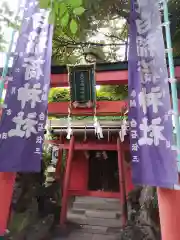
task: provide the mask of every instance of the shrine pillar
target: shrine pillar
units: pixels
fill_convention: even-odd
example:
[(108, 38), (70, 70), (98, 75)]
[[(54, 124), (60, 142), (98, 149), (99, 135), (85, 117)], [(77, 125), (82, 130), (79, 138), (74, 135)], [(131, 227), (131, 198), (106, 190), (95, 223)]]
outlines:
[(3, 237), (5, 233), (6, 230), (9, 217), (10, 209), (12, 198), (13, 191), (16, 175), (15, 173), (6, 173), (0, 172), (0, 191), (1, 195), (0, 200), (0, 237)]
[(162, 236), (161, 240), (179, 240), (180, 238), (180, 191), (176, 190), (174, 190), (159, 188), (157, 192), (159, 192), (158, 193), (159, 212), (160, 218), (161, 232)]

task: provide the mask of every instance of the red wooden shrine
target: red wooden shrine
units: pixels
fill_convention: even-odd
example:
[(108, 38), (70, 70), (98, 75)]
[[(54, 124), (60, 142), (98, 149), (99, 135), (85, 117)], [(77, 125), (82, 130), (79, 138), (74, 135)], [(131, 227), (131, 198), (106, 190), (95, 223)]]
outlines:
[[(61, 136), (60, 140), (48, 141), (49, 142), (60, 147), (60, 149), (68, 149), (68, 155), (66, 161), (65, 173), (63, 179), (60, 177), (63, 182), (62, 207), (60, 221), (60, 225), (64, 226), (66, 222), (68, 199), (72, 196), (88, 196), (112, 198), (117, 198), (122, 206), (123, 212), (123, 222), (125, 225), (127, 218), (127, 213), (125, 209), (126, 199), (127, 195), (133, 188), (130, 165), (125, 160), (125, 152), (129, 151), (129, 143), (128, 138), (122, 144), (119, 138), (119, 134), (116, 135), (112, 141), (108, 141), (106, 137), (103, 141), (96, 140), (92, 138), (87, 138), (85, 142), (81, 140), (73, 134), (69, 142), (66, 138)], [(92, 151), (90, 150), (99, 151), (116, 151), (118, 158), (119, 190), (118, 192), (98, 191), (92, 191), (88, 189), (89, 171), (89, 160), (85, 156), (84, 151)], [(121, 116), (123, 109), (127, 108), (127, 101), (100, 101), (96, 103), (97, 109), (97, 116)], [(121, 70), (123, 71), (101, 72), (96, 74), (96, 85), (104, 84), (108, 85), (117, 84), (127, 84), (127, 71)], [(68, 116), (68, 110), (69, 102), (60, 102), (56, 103), (49, 103), (48, 110), (49, 115), (64, 116)], [(68, 79), (67, 78), (67, 74), (63, 73), (52, 74), (51, 83), (51, 87), (62, 87), (67, 86)], [(77, 109), (72, 109), (71, 115), (75, 116), (93, 116), (93, 109)], [(57, 179), (61, 166), (62, 154), (59, 154), (59, 158), (56, 171)], [(119, 131), (120, 129), (120, 123), (119, 125)]]

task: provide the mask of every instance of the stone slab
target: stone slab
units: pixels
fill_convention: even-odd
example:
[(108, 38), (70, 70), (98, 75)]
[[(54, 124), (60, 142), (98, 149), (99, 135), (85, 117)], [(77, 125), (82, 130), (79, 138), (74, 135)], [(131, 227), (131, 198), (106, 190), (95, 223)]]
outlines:
[(72, 213), (81, 214), (85, 214), (86, 210), (85, 209), (81, 209), (73, 208), (71, 210)]
[(85, 212), (85, 216), (88, 217), (96, 218), (111, 219), (119, 219), (121, 215), (121, 213), (116, 211), (110, 211), (102, 210), (104, 211), (100, 210), (102, 211), (98, 210), (88, 210)]
[(87, 225), (101, 226), (112, 227), (121, 227), (122, 225), (122, 223), (120, 219), (116, 220), (117, 219), (105, 219), (91, 218), (87, 218)]
[(95, 203), (89, 202), (91, 203), (81, 202), (76, 202), (76, 200), (73, 204), (73, 209), (81, 209), (85, 210), (83, 209), (90, 210), (107, 210), (111, 211), (112, 210), (117, 211), (121, 211), (121, 208), (120, 203), (106, 203), (108, 202), (101, 204), (103, 203), (93, 202)]
[(67, 218), (69, 222), (70, 220), (70, 222), (82, 225), (100, 226), (111, 227), (120, 227), (122, 224), (121, 219), (109, 219), (95, 218), (87, 217), (83, 215), (76, 214), (69, 212), (68, 211)]
[(81, 231), (93, 233), (96, 234), (94, 233), (103, 234), (107, 234), (108, 230), (108, 227), (100, 226), (96, 226), (84, 225), (83, 224), (82, 229)]
[(91, 197), (81, 196), (83, 197), (79, 196), (81, 197), (76, 197), (75, 200), (77, 202), (84, 202), (88, 203), (95, 202), (101, 202), (102, 203), (107, 201), (109, 199), (107, 198), (103, 198), (95, 197)]

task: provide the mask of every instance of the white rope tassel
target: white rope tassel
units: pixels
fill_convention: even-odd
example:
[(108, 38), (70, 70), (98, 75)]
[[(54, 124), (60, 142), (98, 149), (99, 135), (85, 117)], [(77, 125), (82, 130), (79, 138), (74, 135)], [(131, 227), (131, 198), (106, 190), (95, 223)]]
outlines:
[(175, 78), (168, 78), (168, 81), (171, 83), (176, 83), (177, 81), (177, 79)]
[(71, 123), (68, 119), (69, 124), (68, 122), (67, 135), (67, 137), (66, 137), (69, 141), (72, 135), (72, 132)]
[(59, 151), (59, 147), (55, 146), (53, 146), (52, 151), (52, 156), (51, 163), (52, 165), (56, 165), (58, 160)]
[(127, 134), (127, 121), (124, 119), (122, 122), (121, 129), (119, 133), (120, 138), (121, 142), (124, 142), (125, 137)]
[(107, 152), (105, 150), (104, 152), (103, 150), (102, 155), (104, 159), (105, 160), (109, 159), (108, 158)]
[(67, 123), (68, 121), (67, 133), (67, 137), (66, 137), (69, 141), (72, 135), (72, 125), (71, 121), (72, 123), (71, 118), (70, 116), (71, 112), (70, 108), (68, 108), (68, 116)]
[(164, 50), (166, 51), (165, 52), (168, 54), (168, 53), (173, 51), (173, 48), (168, 48)]
[(102, 139), (103, 137), (102, 127), (101, 127), (99, 122), (96, 116), (94, 118), (94, 122), (95, 134), (97, 135), (98, 139)]

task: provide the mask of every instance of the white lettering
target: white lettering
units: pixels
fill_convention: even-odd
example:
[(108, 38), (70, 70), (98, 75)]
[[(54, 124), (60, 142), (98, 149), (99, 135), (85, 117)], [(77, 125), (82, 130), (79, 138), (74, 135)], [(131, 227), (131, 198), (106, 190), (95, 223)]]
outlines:
[(148, 120), (145, 116), (142, 121), (142, 124), (140, 124), (140, 129), (143, 133), (143, 135), (138, 141), (138, 142), (140, 146), (144, 145), (148, 145), (150, 146), (154, 143), (155, 146), (158, 146), (160, 142), (160, 140), (166, 140), (162, 133), (162, 132), (164, 129), (164, 127), (160, 125), (161, 121), (161, 119), (160, 118), (154, 119), (152, 120), (152, 124), (150, 125), (148, 125)]
[(152, 132), (150, 135), (154, 138), (154, 145), (157, 146), (159, 145), (160, 141), (161, 139), (161, 141), (165, 140), (166, 141), (165, 137), (163, 136), (162, 131), (164, 130), (164, 126), (159, 125), (161, 124), (161, 119), (160, 117), (152, 120), (152, 126), (151, 124), (150, 128)]
[(35, 13), (32, 17), (33, 21), (33, 29), (41, 28), (41, 29), (45, 28), (46, 24), (47, 26), (47, 22), (48, 12), (46, 10), (42, 9), (41, 9), (39, 13)]
[(41, 101), (40, 96), (39, 96), (42, 92), (40, 83), (36, 84), (34, 84), (32, 88), (29, 88), (30, 85), (27, 82), (24, 86), (24, 87), (19, 88), (18, 91), (18, 96), (17, 98), (20, 102), (21, 100), (21, 107), (23, 110), (25, 106), (28, 101), (31, 101), (31, 108), (35, 108), (36, 107), (36, 103), (40, 103)]
[(7, 133), (2, 133), (2, 139), (7, 139), (8, 136)]
[(133, 144), (132, 145), (132, 151), (138, 151), (138, 150), (139, 147), (137, 143)]
[(45, 114), (41, 112), (39, 116), (39, 120), (42, 121), (46, 120), (45, 119)]
[(156, 84), (158, 82), (160, 78), (160, 76), (156, 74), (155, 75), (151, 73), (144, 73), (146, 74), (141, 73), (141, 83), (145, 84), (152, 83)]
[(41, 152), (40, 148), (36, 148), (35, 154), (41, 154)]
[(39, 80), (41, 76), (44, 76), (43, 73), (41, 66), (45, 62), (40, 56), (37, 60), (35, 57), (31, 56), (32, 57), (25, 58), (24, 61), (23, 67), (25, 67), (25, 80), (27, 81), (33, 78), (36, 78), (34, 79)]
[(6, 113), (9, 117), (12, 113), (12, 110), (11, 109), (7, 109), (9, 110), (6, 110)]
[(136, 101), (135, 100), (131, 100), (130, 98), (130, 107), (136, 107)]
[(37, 55), (42, 54), (47, 47), (47, 32), (45, 31), (41, 31), (41, 32), (39, 35), (36, 31), (32, 31), (29, 36), (28, 38), (28, 42), (26, 50), (26, 53), (30, 53), (34, 52), (36, 56)]
[(138, 156), (132, 156), (132, 162), (139, 162)]
[(151, 70), (147, 62), (143, 59), (141, 59), (138, 63), (138, 71), (143, 73), (144, 74), (151, 74)]
[(44, 124), (43, 123), (39, 123), (38, 126), (38, 132), (40, 132), (44, 130)]
[(12, 87), (11, 92), (11, 94), (15, 94), (16, 92), (16, 87)]
[(43, 143), (44, 139), (40, 136), (39, 135), (36, 139), (36, 143), (41, 144)]
[(147, 38), (141, 37), (143, 36), (138, 36), (136, 41), (137, 43), (137, 53), (139, 57), (144, 57), (146, 58), (150, 56), (149, 44), (148, 46), (146, 39)]
[[(145, 15), (146, 19), (141, 20), (137, 19), (136, 21), (137, 31), (139, 35), (143, 35), (150, 31), (151, 29), (151, 22), (149, 18), (148, 20), (147, 15), (146, 17)], [(142, 16), (142, 11), (141, 14)]]
[(147, 118), (143, 118), (142, 120), (142, 124), (140, 124), (140, 127), (139, 127), (142, 132), (143, 132), (143, 136), (138, 140), (138, 142), (140, 146), (145, 145), (151, 145), (153, 144), (153, 140), (150, 136), (149, 138), (148, 135), (151, 130), (148, 125), (148, 120)]
[(35, 126), (37, 123), (37, 121), (35, 119), (37, 114), (35, 113), (29, 113), (27, 117), (27, 118), (24, 119), (24, 112), (19, 112), (17, 116), (12, 119), (12, 121), (16, 124), (16, 128), (15, 129), (11, 129), (8, 133), (8, 136), (11, 137), (17, 136), (23, 138), (25, 136), (27, 138), (29, 138), (31, 135), (31, 133), (37, 134), (37, 132), (35, 128)]
[(34, 52), (35, 45), (39, 42), (37, 42), (38, 40), (38, 33), (36, 31), (32, 31), (28, 36), (28, 41), (26, 49), (26, 53), (28, 54)]
[(132, 128), (136, 128), (137, 127), (137, 123), (135, 119), (132, 119), (130, 122), (131, 129)]
[(134, 90), (133, 89), (130, 96), (134, 98), (136, 97), (136, 91)]
[(43, 92), (41, 100), (43, 101), (47, 101), (48, 99), (48, 97), (49, 85), (47, 84), (46, 83), (43, 89)]
[(158, 108), (159, 106), (163, 106), (163, 104), (160, 100), (163, 96), (162, 92), (160, 92), (160, 87), (153, 87), (155, 88), (151, 88), (151, 92), (150, 93), (146, 93), (146, 89), (144, 88), (143, 88), (141, 93), (140, 91), (139, 98), (139, 103), (140, 105), (143, 109), (144, 114), (148, 113), (147, 112), (147, 107), (153, 106), (152, 107), (153, 113), (157, 113), (159, 109)]
[(131, 130), (131, 138), (133, 139), (137, 139), (138, 135), (137, 136), (137, 131), (135, 130)]

